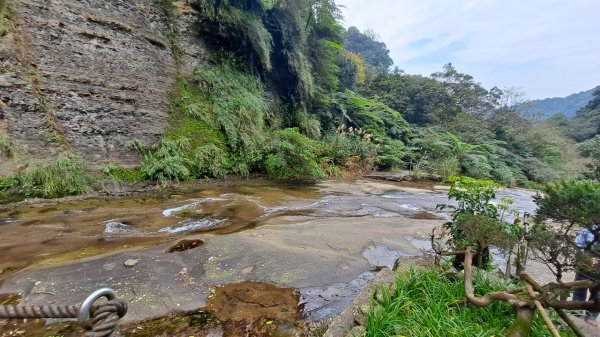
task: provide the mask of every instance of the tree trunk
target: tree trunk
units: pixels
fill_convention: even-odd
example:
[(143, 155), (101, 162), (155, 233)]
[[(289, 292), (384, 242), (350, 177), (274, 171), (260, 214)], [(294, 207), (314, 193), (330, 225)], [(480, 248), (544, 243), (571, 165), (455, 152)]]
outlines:
[(511, 262), (512, 256), (512, 249), (510, 249), (508, 254), (507, 261), (506, 269), (504, 275), (506, 280), (507, 280), (511, 279), (512, 275), (512, 260)]

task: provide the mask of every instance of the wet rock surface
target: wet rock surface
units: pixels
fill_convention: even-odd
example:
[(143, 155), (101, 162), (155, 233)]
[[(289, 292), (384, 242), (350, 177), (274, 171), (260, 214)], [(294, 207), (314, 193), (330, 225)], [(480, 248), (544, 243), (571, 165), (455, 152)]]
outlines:
[[(175, 312), (195, 312), (209, 305), (212, 288), (247, 281), (262, 282), (284, 288), (298, 289), (306, 320), (321, 320), (341, 312), (370, 280), (378, 267), (387, 266), (398, 256), (421, 254), (418, 238), (446, 220), (421, 219), (414, 217), (415, 212), (427, 212), (442, 219), (448, 214), (435, 211), (435, 205), (447, 201), (445, 194), (414, 186), (363, 180), (359, 181), (327, 181), (316, 186), (300, 189), (265, 186), (242, 186), (226, 191), (216, 190), (165, 199), (131, 200), (73, 203), (50, 206), (29, 206), (0, 213), (18, 220), (3, 226), (8, 236), (0, 237), (0, 247), (15, 251), (15, 240), (9, 240), (10, 235), (26, 237), (32, 250), (31, 259), (37, 262), (22, 271), (5, 275), (0, 286), (0, 293), (22, 293), (25, 304), (46, 304), (53, 301), (69, 304), (78, 304), (94, 290), (106, 286), (114, 288), (120, 297), (129, 303), (130, 310), (123, 320), (124, 324), (153, 320)], [(225, 217), (226, 221), (217, 229), (201, 232), (166, 234), (158, 230), (184, 221), (188, 215), (169, 210), (187, 206), (186, 211)], [(81, 256), (77, 244), (67, 247), (76, 251), (60, 259), (51, 254), (53, 248), (71, 244), (69, 239), (77, 236), (103, 238), (91, 246), (110, 244), (114, 247), (98, 255)], [(106, 238), (104, 231), (108, 220), (126, 223), (136, 229), (139, 240), (158, 240), (153, 244), (137, 245), (129, 235)], [(516, 198), (515, 206), (530, 210), (529, 195), (510, 190)], [(204, 243), (192, 249), (166, 253), (183, 241)], [(268, 317), (254, 322), (256, 331), (271, 331)], [(135, 267), (127, 268), (122, 262), (130, 259), (141, 260)], [(234, 332), (248, 326), (241, 324), (231, 326)], [(41, 243), (46, 241), (53, 232), (53, 245)], [(293, 326), (279, 325), (294, 334)], [(4, 259), (1, 264), (12, 265), (15, 261)], [(64, 209), (79, 211), (65, 216)], [(34, 225), (22, 225), (37, 220)], [(214, 333), (228, 333), (222, 329)]]

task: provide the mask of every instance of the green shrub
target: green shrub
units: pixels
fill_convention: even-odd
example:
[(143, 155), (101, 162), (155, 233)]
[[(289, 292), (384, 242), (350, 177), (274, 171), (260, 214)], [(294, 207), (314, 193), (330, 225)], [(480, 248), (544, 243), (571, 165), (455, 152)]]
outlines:
[(507, 166), (503, 165), (499, 165), (495, 167), (494, 167), (492, 171), (492, 178), (496, 181), (506, 186), (515, 186), (517, 181), (514, 174), (513, 173)]
[(298, 117), (299, 121), (298, 125), (301, 133), (310, 138), (316, 140), (322, 137), (321, 136), (320, 122), (317, 118), (312, 117), (305, 113), (301, 113)]
[(183, 138), (175, 141), (164, 139), (153, 147), (148, 149), (141, 148), (140, 150), (143, 154), (143, 158), (140, 169), (145, 179), (158, 181), (161, 185), (165, 185), (170, 181), (184, 181), (191, 178), (191, 173), (189, 167), (193, 164), (191, 160), (186, 157), (186, 153), (190, 148), (189, 139)]
[(454, 156), (449, 156), (444, 158), (436, 158), (435, 160), (431, 160), (427, 165), (428, 169), (433, 172), (445, 178), (455, 175), (459, 174), (461, 170), (459, 160)]
[[(179, 154), (192, 162), (196, 162), (198, 158), (203, 157), (203, 164), (198, 165), (180, 162), (178, 173), (185, 175), (180, 164), (184, 164), (191, 173), (187, 174), (192, 177), (221, 177), (228, 173), (247, 175), (260, 164), (265, 137), (265, 119), (269, 111), (269, 105), (265, 98), (263, 86), (259, 79), (240, 71), (228, 62), (209, 68), (198, 68), (195, 73), (195, 81), (179, 80), (172, 94), (170, 125), (165, 138), (176, 142), (182, 139), (188, 139), (190, 145)], [(216, 163), (211, 168), (205, 165), (207, 155)]]
[(318, 178), (323, 178), (324, 174), (319, 165), (317, 156), (318, 144), (314, 141), (301, 134), (296, 128), (290, 128), (274, 131), (274, 140), (269, 146), (268, 152), (264, 164), (266, 173), (272, 178), (279, 180), (296, 180)]
[(386, 139), (383, 143), (379, 148), (379, 154), (377, 160), (377, 164), (379, 168), (385, 170), (389, 170), (404, 167), (405, 165), (404, 158), (407, 152), (404, 144), (402, 141), (396, 140)]
[(366, 140), (363, 130), (356, 131), (352, 130), (347, 132), (343, 131), (335, 134), (326, 136), (321, 143), (320, 156), (324, 162), (329, 162), (334, 165), (355, 171), (366, 172), (372, 169), (377, 159), (377, 146), (369, 141), (368, 134)]
[(79, 156), (67, 153), (63, 153), (55, 160), (46, 164), (31, 164), (14, 177), (12, 187), (18, 190), (18, 193), (34, 197), (54, 198), (92, 192), (92, 186), (91, 181), (85, 173), (85, 161)]
[(223, 178), (227, 173), (229, 168), (229, 164), (226, 153), (220, 148), (213, 144), (209, 144), (195, 150), (194, 161), (195, 176), (206, 178)]

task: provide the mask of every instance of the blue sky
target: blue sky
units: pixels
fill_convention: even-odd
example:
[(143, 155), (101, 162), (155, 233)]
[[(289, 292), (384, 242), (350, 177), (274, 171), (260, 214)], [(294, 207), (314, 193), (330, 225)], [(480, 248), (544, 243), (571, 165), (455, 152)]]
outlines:
[(361, 30), (372, 29), (388, 47), (396, 65), (407, 73), (428, 75), (441, 69), (444, 63), (452, 62), (459, 71), (471, 74), (488, 89), (495, 85), (501, 88), (520, 87), (530, 99), (563, 96), (590, 89), (600, 84), (600, 0), (361, 0), (335, 0), (343, 9), (345, 26), (356, 26)]

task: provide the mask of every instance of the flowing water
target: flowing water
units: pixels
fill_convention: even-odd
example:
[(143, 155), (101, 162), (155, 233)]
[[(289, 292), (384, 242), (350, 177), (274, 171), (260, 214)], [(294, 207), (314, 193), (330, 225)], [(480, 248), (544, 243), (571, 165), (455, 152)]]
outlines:
[[(258, 334), (298, 335), (298, 322), (321, 320), (342, 311), (373, 277), (376, 267), (391, 267), (397, 257), (420, 254), (420, 240), (435, 227), (448, 219), (448, 213), (435, 211), (436, 204), (448, 202), (444, 191), (435, 191), (432, 184), (396, 183), (364, 180), (354, 181), (338, 180), (303, 186), (279, 186), (265, 183), (243, 182), (236, 186), (201, 190), (180, 195), (113, 200), (89, 200), (0, 208), (0, 294), (17, 294), (25, 304), (80, 303), (92, 290), (109, 285), (131, 306), (123, 320), (129, 332), (143, 322), (150, 328), (164, 316), (179, 312), (188, 312), (166, 335), (175, 335), (176, 329), (183, 335), (193, 330), (189, 321), (216, 328), (216, 335), (233, 336), (245, 327)], [(220, 311), (203, 310), (215, 306), (209, 302), (217, 288), (224, 285), (235, 289), (218, 293), (229, 299), (235, 310), (241, 310), (239, 302), (270, 306), (290, 313), (271, 320), (267, 317), (238, 319)], [(501, 195), (514, 198), (517, 210), (533, 212), (534, 208), (529, 192), (510, 190)], [(275, 287), (292, 297), (297, 295), (303, 315), (296, 315), (287, 301), (274, 303), (267, 294), (276, 292)], [(36, 323), (27, 336), (46, 336), (50, 331)], [(69, 325), (59, 332), (66, 337), (79, 333)], [(0, 324), (0, 337), (5, 335), (15, 327)], [(239, 296), (252, 294), (251, 301)], [(214, 316), (220, 322), (231, 322), (214, 325)]]

